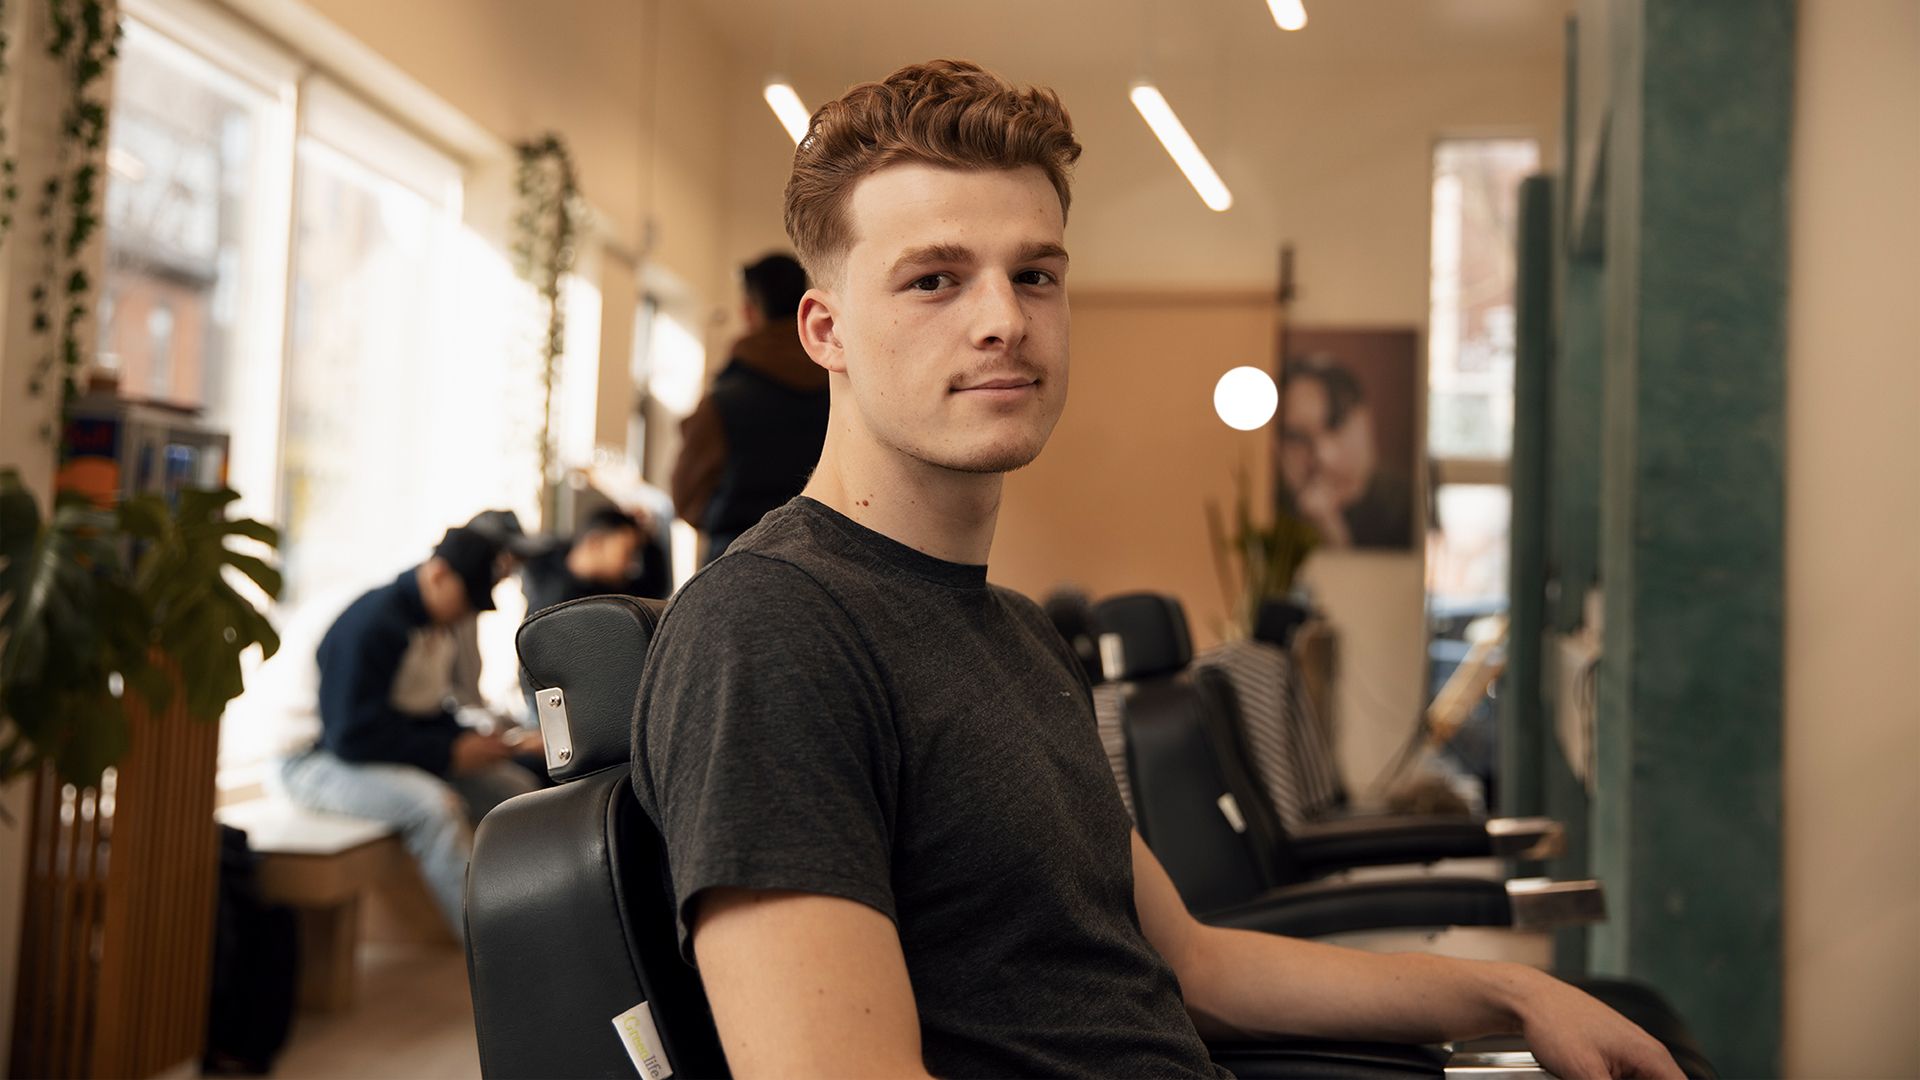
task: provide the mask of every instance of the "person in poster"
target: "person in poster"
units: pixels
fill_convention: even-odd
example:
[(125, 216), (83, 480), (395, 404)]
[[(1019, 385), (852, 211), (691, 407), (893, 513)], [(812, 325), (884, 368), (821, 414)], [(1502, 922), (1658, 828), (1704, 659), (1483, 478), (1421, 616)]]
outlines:
[(1283, 494), (1290, 511), (1313, 525), (1327, 548), (1405, 548), (1412, 540), (1412, 493), (1409, 478), (1382, 460), (1375, 415), (1360, 379), (1338, 357), (1317, 354), (1289, 361), (1282, 371), (1278, 462)]

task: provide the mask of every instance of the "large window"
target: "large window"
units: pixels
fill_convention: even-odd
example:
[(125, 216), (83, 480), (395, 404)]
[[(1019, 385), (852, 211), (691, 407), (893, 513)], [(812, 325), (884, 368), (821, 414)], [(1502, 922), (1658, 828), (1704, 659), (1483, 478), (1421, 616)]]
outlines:
[(1464, 139), (1440, 141), (1434, 154), (1429, 369), (1428, 449), (1437, 482), (1433, 504), (1434, 527), (1428, 541), (1428, 594), (1435, 609), (1502, 610), (1506, 604), (1511, 498), (1508, 483), (1512, 439), (1518, 186), (1539, 164), (1538, 144), (1531, 139)]
[[(248, 692), (231, 705), (222, 736), (222, 774), (256, 766), (312, 728), (315, 646), (332, 618), (353, 597), (422, 559), (443, 530), (487, 508), (513, 509), (530, 525), (537, 521), (541, 320), (535, 299), (501, 252), (462, 225), (463, 165), (323, 77), (308, 73), (239, 26), (198, 5), (132, 0), (116, 85), (106, 194), (108, 267), (101, 305), (100, 362), (118, 372), (122, 395), (174, 403), (233, 435), (231, 475), (247, 513), (280, 524), (286, 587), (274, 617), (284, 639), (281, 655), (249, 673)], [(500, 589), (500, 611), (480, 620), (487, 693), (502, 706), (518, 705), (511, 637), (522, 606), (510, 587)], [(576, 288), (569, 295), (583, 326), (598, 324), (589, 297)], [(592, 392), (570, 349), (567, 390)], [(597, 335), (582, 332), (578, 351), (591, 355)]]
[(279, 399), (278, 364), (260, 362), (280, 353), (293, 88), (291, 62), (262, 46), (247, 51), (216, 40), (197, 40), (192, 47), (145, 21), (128, 18), (116, 75), (105, 190), (106, 270), (100, 297), (99, 366), (117, 375), (123, 395), (190, 408), (232, 437), (233, 480), (249, 513), (271, 517), (274, 501), (275, 423)]

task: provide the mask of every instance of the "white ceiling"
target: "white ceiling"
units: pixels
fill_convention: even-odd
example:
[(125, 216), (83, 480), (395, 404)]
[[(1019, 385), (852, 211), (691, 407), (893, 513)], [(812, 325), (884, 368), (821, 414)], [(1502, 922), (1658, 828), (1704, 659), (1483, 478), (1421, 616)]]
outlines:
[[(726, 43), (739, 85), (731, 152), (733, 255), (741, 258), (784, 242), (778, 212), (792, 146), (748, 86), (776, 73), (789, 78), (809, 108), (909, 63), (942, 56), (975, 60), (1015, 81), (1058, 90), (1087, 152), (1075, 169), (1072, 235), (1076, 284), (1124, 286), (1176, 283), (1201, 289), (1270, 284), (1280, 244), (1301, 246), (1302, 317), (1406, 323), (1425, 317), (1432, 139), (1445, 136), (1516, 135), (1538, 138), (1550, 157), (1559, 142), (1561, 66), (1571, 0), (1306, 0), (1311, 22), (1302, 32), (1281, 33), (1259, 0), (667, 0), (690, 5)], [(1235, 196), (1233, 211), (1215, 215), (1201, 206), (1126, 101), (1126, 85), (1142, 76), (1159, 84)]]
[(1123, 79), (1211, 72), (1227, 80), (1271, 66), (1412, 66), (1484, 62), (1509, 64), (1557, 57), (1562, 47), (1570, 0), (1306, 0), (1311, 22), (1302, 32), (1281, 33), (1261, 0), (721, 0), (687, 0), (722, 37), (745, 68), (821, 83), (801, 90), (810, 101), (821, 100), (856, 82), (879, 78), (902, 64), (938, 57), (971, 58), (1024, 82), (1101, 72)]

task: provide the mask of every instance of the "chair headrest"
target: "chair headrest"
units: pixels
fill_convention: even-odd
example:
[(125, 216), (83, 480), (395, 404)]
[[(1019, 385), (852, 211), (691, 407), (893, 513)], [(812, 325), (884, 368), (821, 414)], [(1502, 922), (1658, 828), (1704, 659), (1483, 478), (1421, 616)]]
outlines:
[(521, 666), (534, 693), (550, 776), (559, 783), (615, 766), (626, 767), (630, 756), (632, 718), (646, 653), (666, 602), (622, 596), (592, 596), (543, 609), (524, 620), (515, 637)]
[(1122, 595), (1102, 600), (1094, 609), (1093, 622), (1099, 636), (1103, 673), (1108, 680), (1134, 680), (1176, 673), (1191, 663), (1192, 651), (1187, 619), (1179, 600), (1169, 595), (1142, 592)]

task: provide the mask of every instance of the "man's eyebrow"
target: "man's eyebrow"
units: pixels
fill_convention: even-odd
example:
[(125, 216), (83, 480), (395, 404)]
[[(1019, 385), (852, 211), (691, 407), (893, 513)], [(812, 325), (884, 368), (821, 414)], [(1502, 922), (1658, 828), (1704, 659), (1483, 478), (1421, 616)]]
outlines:
[(1056, 258), (1065, 261), (1069, 260), (1068, 251), (1058, 243), (1047, 242), (1028, 245), (1023, 248), (1018, 262), (1029, 262), (1052, 258)]
[(889, 277), (908, 267), (931, 263), (948, 263), (969, 264), (974, 261), (974, 253), (965, 246), (952, 243), (933, 243), (910, 248), (899, 257), (889, 269)]
[[(941, 263), (971, 265), (977, 260), (974, 252), (962, 244), (943, 242), (923, 245), (908, 249), (890, 267), (888, 276), (893, 276), (910, 267)], [(1016, 261), (1024, 263), (1053, 258), (1068, 261), (1068, 253), (1062, 245), (1052, 242), (1030, 243), (1022, 248)]]

